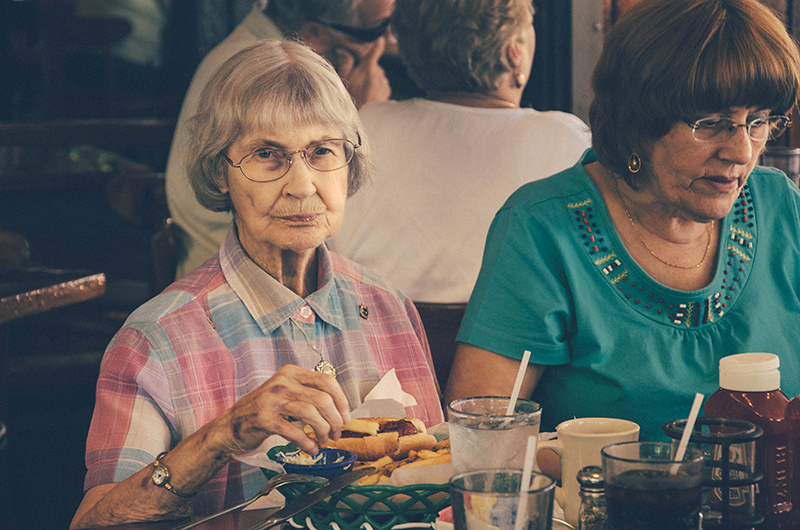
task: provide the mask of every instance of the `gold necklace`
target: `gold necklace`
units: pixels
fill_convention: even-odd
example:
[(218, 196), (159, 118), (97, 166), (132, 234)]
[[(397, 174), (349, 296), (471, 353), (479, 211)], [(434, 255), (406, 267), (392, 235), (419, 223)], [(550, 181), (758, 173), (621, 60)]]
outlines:
[(291, 321), (303, 335), (307, 342), (311, 347), (319, 356), (320, 360), (314, 368), (314, 371), (329, 375), (336, 379), (338, 372), (332, 364), (324, 359), (322, 354), (316, 347), (305, 332), (294, 319), (295, 318), (290, 317)]
[(651, 249), (643, 238), (634, 222), (623, 197), (619, 191), (617, 179), (612, 176), (613, 177), (616, 191), (620, 199), (624, 209), (633, 228), (640, 240), (653, 257), (654, 257), (659, 261), (673, 268), (688, 270), (697, 268), (701, 266), (708, 256), (713, 236), (715, 221), (712, 220), (709, 233), (708, 244), (702, 258), (697, 264), (690, 266), (686, 266), (676, 265), (660, 257)]
[[(489, 93), (474, 92), (432, 92), (427, 96), (431, 99), (446, 102), (454, 102), (468, 100), (477, 100), (487, 102), (493, 102), (503, 107), (512, 108), (518, 108), (519, 105), (506, 99)], [(468, 106), (477, 106), (464, 103), (459, 103)]]

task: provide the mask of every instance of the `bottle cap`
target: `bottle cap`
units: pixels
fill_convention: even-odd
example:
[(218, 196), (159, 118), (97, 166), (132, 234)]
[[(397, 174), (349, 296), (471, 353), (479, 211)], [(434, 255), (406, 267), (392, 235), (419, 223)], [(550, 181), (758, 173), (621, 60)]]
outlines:
[(732, 391), (753, 392), (766, 392), (780, 389), (780, 374), (779, 370), (780, 362), (779, 358), (776, 354), (760, 353), (747, 353), (732, 355), (722, 358), (719, 363), (719, 383), (721, 388)]

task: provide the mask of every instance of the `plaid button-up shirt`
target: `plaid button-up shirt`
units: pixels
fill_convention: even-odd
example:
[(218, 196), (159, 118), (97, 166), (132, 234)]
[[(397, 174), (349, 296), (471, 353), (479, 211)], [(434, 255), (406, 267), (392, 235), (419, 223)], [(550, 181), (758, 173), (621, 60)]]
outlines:
[[(443, 422), (438, 389), (424, 329), (412, 302), (371, 272), (321, 246), (317, 252), (319, 267), (319, 289), (303, 300), (249, 260), (232, 227), (217, 256), (135, 311), (108, 347), (101, 366), (95, 410), (87, 442), (85, 490), (103, 483), (119, 482), (152, 463), (157, 454), (170, 449), (267, 380), (283, 365), (292, 364), (313, 369), (320, 357), (309, 344), (309, 339), (338, 372), (338, 381), (355, 409), (384, 374), (394, 368), (404, 391), (415, 397), (418, 405), (406, 408), (407, 415), (421, 419), (429, 426)], [(255, 494), (265, 481), (260, 470), (234, 460), (219, 471), (198, 494), (193, 504), (194, 514), (212, 513)], [(308, 338), (289, 320), (291, 316), (302, 326)]]

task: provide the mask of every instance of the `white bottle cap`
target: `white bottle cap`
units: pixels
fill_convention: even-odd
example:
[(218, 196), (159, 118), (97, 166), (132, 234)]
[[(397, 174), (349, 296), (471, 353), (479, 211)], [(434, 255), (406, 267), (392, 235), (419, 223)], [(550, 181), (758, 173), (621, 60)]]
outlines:
[(719, 363), (719, 383), (721, 388), (732, 391), (753, 392), (766, 392), (780, 389), (780, 374), (779, 370), (780, 362), (778, 355), (767, 353), (744, 353), (729, 356), (722, 358)]

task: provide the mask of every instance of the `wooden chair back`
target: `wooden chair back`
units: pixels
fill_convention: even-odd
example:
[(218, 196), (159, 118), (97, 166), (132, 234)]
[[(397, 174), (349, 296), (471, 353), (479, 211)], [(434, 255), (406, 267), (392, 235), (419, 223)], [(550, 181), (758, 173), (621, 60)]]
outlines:
[(456, 337), (466, 309), (466, 304), (449, 304), (414, 302), (424, 325), (429, 343), (438, 382), (442, 391), (444, 391), (453, 361), (457, 344)]
[(154, 296), (158, 294), (162, 291), (174, 281), (177, 268), (177, 245), (172, 218), (167, 218), (162, 225), (159, 231), (154, 234), (151, 239), (151, 247), (152, 275), (150, 285), (150, 297)]

